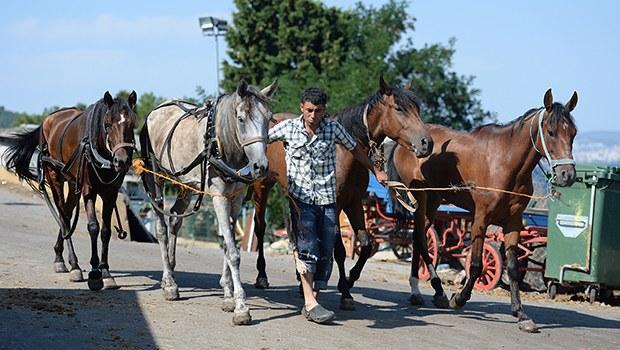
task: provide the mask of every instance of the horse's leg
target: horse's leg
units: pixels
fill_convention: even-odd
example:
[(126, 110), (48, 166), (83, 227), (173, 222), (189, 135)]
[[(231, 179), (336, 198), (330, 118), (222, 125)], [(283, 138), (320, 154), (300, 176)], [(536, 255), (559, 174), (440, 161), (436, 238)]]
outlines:
[[(441, 200), (436, 196), (430, 195), (424, 195), (420, 197), (425, 197), (422, 201), (424, 206), (415, 212), (416, 217), (413, 243), (416, 247), (417, 253), (415, 255), (422, 258), (429, 272), (430, 282), (435, 292), (433, 299), (433, 304), (439, 308), (449, 308), (449, 301), (443, 289), (441, 281), (437, 274), (431, 258), (428, 251), (427, 231), (431, 226), (434, 220), (436, 209)], [(419, 264), (413, 265), (413, 258), (412, 261), (412, 272)], [(430, 202), (434, 200), (434, 204)]]
[[(63, 257), (64, 242), (63, 233), (70, 229), (72, 212), (75, 207), (77, 200), (77, 196), (73, 194), (70, 189), (66, 202), (64, 196), (64, 186), (65, 180), (63, 176), (53, 169), (49, 168), (45, 170), (46, 174), (46, 178), (51, 190), (53, 199), (57, 209), (59, 216), (63, 223), (59, 229), (58, 235), (54, 249), (56, 255), (54, 263), (55, 272), (67, 272)], [(70, 281), (75, 282), (79, 282), (83, 281), (82, 271), (77, 262), (77, 257), (73, 248), (72, 241), (67, 239), (68, 253), (68, 258), (71, 268), (69, 276)]]
[(96, 216), (95, 204), (96, 198), (96, 193), (88, 191), (90, 192), (84, 192), (84, 197), (86, 212), (88, 220), (87, 228), (90, 236), (91, 244), (91, 258), (90, 260), (91, 270), (88, 275), (88, 285), (91, 290), (95, 291), (103, 288), (103, 282), (101, 270), (99, 268), (99, 264), (100, 262), (98, 254), (98, 237), (100, 228)]
[[(412, 239), (412, 247), (409, 284), (411, 293), (409, 299), (411, 305), (423, 305), (424, 301), (419, 286), (419, 278), (420, 248), (420, 231), (424, 232), (424, 228), (426, 227), (427, 195), (423, 192), (414, 193), (418, 206), (414, 216), (414, 231)], [(426, 238), (422, 241), (426, 244)]]
[(263, 245), (266, 225), (265, 220), (265, 215), (268, 197), (273, 184), (265, 181), (254, 186), (253, 198), (255, 203), (254, 220), (254, 231), (257, 241), (257, 247), (258, 255), (256, 263), (256, 266), (258, 273), (255, 284), (255, 288), (264, 289), (269, 287), (268, 278), (266, 272), (266, 262), (264, 256), (264, 250)]
[(106, 289), (117, 289), (119, 288), (109, 271), (108, 256), (110, 237), (111, 239), (111, 220), (117, 196), (117, 191), (115, 194), (102, 197), (103, 204), (102, 207), (102, 223), (101, 234), (102, 250), (101, 261), (99, 265), (102, 274), (104, 287)]
[[(233, 204), (230, 199), (222, 196), (217, 196), (213, 198), (214, 209), (217, 219), (219, 231), (224, 238), (224, 258), (232, 280), (234, 289), (235, 306), (233, 318), (233, 324), (238, 325), (250, 324), (251, 320), (249, 309), (245, 302), (245, 293), (241, 283), (239, 271), (240, 259), (240, 253), (235, 244), (234, 235), (230, 219), (233, 211)], [(225, 188), (225, 184), (221, 183), (212, 187)], [(242, 201), (241, 195), (237, 197), (237, 202)], [(214, 179), (214, 181), (218, 181), (220, 179)], [(224, 271), (223, 278), (226, 273)]]
[[(177, 235), (183, 221), (183, 217), (174, 217), (170, 216), (168, 226), (169, 239), (168, 246), (168, 251), (171, 270), (174, 271), (176, 264), (176, 245)], [(183, 214), (189, 206), (192, 196), (191, 192), (187, 191), (182, 191), (177, 197), (175, 202), (170, 211), (175, 214)]]
[[(68, 261), (71, 267), (70, 277), (70, 281), (76, 282), (80, 282), (84, 280), (80, 266), (78, 264), (78, 259), (73, 245), (72, 236), (70, 236), (66, 241), (67, 245), (68, 257)], [(79, 194), (74, 194), (70, 188), (67, 198), (65, 207), (68, 219), (65, 222), (66, 227), (70, 229), (71, 224), (70, 220), (72, 213), (76, 208), (79, 198)], [(76, 215), (79, 215), (79, 208), (77, 208), (78, 212)]]
[(488, 225), (487, 219), (482, 212), (483, 211), (476, 208), (474, 215), (474, 220), (472, 226), (471, 240), (472, 239), (471, 249), (469, 253), (471, 262), (469, 271), (469, 275), (464, 286), (460, 292), (453, 294), (449, 302), (450, 307), (457, 309), (463, 307), (471, 297), (471, 293), (475, 282), (480, 276), (482, 272), (482, 255), (486, 229)]
[(504, 227), (504, 232), (507, 232), (504, 237), (508, 274), (510, 283), (512, 314), (518, 318), (518, 325), (520, 330), (530, 333), (538, 332), (537, 324), (532, 320), (531, 320), (524, 310), (520, 299), (519, 280), (519, 263), (518, 263), (516, 250), (519, 242), (520, 232), (522, 226), (520, 218), (516, 218), (513, 223), (510, 223)]
[[(344, 310), (354, 310), (353, 298), (350, 291), (354, 284), (359, 279), (362, 270), (372, 251), (372, 244), (367, 244), (362, 247), (360, 254), (354, 266), (349, 272), (349, 276), (347, 279), (345, 266), (346, 250), (340, 236), (335, 242), (334, 257), (339, 270), (339, 274), (338, 289), (341, 293), (341, 297), (340, 308)], [(354, 234), (359, 237), (360, 231), (365, 231), (365, 226), (363, 210), (361, 201), (354, 200), (343, 208), (351, 225)]]
[[(175, 300), (179, 299), (179, 295), (178, 286), (174, 280), (173, 271), (170, 262), (168, 244), (168, 228), (165, 216), (157, 210), (155, 210), (157, 217), (156, 232), (156, 236), (159, 244), (163, 267), (163, 271), (161, 283), (162, 292), (166, 300)], [(154, 201), (156, 206), (163, 211), (164, 207), (163, 197), (160, 196), (161, 187), (156, 184), (156, 194), (153, 195)]]

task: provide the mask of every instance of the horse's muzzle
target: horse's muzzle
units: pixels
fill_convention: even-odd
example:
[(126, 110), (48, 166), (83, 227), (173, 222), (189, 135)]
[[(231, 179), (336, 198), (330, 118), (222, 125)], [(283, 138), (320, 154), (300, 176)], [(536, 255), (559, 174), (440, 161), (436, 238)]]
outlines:
[(434, 144), (432, 139), (429, 135), (429, 137), (422, 137), (418, 140), (413, 142), (412, 144), (412, 148), (418, 158), (423, 158), (428, 156), (432, 153)]
[(576, 177), (575, 169), (574, 165), (565, 164), (567, 165), (559, 165), (554, 168), (555, 178), (555, 182), (558, 186), (563, 187), (568, 187), (572, 185), (575, 181)]

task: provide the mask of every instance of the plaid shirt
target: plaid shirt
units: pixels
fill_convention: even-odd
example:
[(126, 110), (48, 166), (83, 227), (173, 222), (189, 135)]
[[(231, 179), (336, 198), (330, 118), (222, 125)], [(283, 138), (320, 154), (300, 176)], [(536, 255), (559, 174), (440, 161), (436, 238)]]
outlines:
[(316, 130), (314, 136), (310, 137), (304, 126), (303, 115), (298, 118), (285, 120), (269, 130), (269, 142), (283, 141), (286, 155), (288, 190), (291, 195), (302, 202), (317, 205), (328, 205), (336, 202), (336, 153), (335, 142), (339, 143), (350, 151), (355, 148), (356, 143), (346, 130), (337, 121), (329, 119), (323, 119)]

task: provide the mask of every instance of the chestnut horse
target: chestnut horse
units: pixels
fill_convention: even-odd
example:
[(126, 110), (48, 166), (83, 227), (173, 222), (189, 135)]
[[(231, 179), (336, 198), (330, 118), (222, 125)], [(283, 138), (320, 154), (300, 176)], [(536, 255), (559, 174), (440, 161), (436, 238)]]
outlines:
[[(529, 195), (533, 194), (532, 171), (543, 157), (547, 159), (552, 169), (554, 182), (559, 186), (570, 186), (575, 180), (575, 163), (572, 157), (572, 145), (576, 132), (576, 125), (570, 113), (578, 103), (576, 91), (566, 104), (554, 103), (550, 88), (544, 95), (544, 107), (527, 111), (524, 115), (505, 125), (485, 125), (469, 133), (456, 131), (437, 125), (429, 125), (428, 129), (437, 147), (427, 159), (420, 159), (406, 149), (397, 145), (389, 155), (388, 172), (391, 180), (397, 178), (409, 187), (446, 187), (466, 183)], [(510, 279), (512, 314), (518, 318), (519, 329), (528, 332), (537, 332), (537, 326), (525, 313), (519, 296), (517, 246), (522, 228), (522, 214), (529, 201), (528, 197), (493, 191), (474, 191), (413, 192), (418, 204), (415, 219), (414, 249), (410, 280), (413, 300), (420, 298), (417, 282), (417, 276), (420, 253), (428, 265), (431, 260), (428, 254), (425, 232), (434, 220), (437, 209), (443, 199), (471, 212), (474, 218), (471, 235), (472, 243), (469, 276), (462, 290), (451, 297), (450, 306), (461, 309), (470, 298), (474, 282), (483, 274), (482, 253), (487, 226), (491, 224), (503, 227), (508, 274)]]
[[(54, 263), (55, 272), (60, 273), (68, 272), (63, 259), (63, 241), (67, 242), (69, 262), (71, 267), (70, 280), (76, 282), (83, 281), (81, 269), (78, 264), (71, 237), (76, 225), (79, 214), (79, 197), (83, 195), (88, 221), (87, 227), (91, 240), (91, 270), (88, 275), (88, 285), (91, 290), (110, 289), (119, 288), (109, 272), (108, 257), (109, 242), (111, 237), (111, 217), (116, 205), (117, 196), (132, 157), (134, 146), (134, 131), (136, 116), (133, 110), (136, 104), (137, 94), (132, 91), (127, 101), (112, 97), (107, 91), (103, 98), (83, 111), (77, 108), (64, 108), (52, 113), (45, 118), (40, 126), (32, 131), (17, 135), (12, 140), (5, 156), (7, 160), (7, 169), (16, 172), (20, 179), (25, 180), (34, 188), (34, 181), (38, 181), (38, 189), (44, 196), (50, 209), (60, 228), (54, 249), (56, 257)], [(102, 224), (101, 229), (96, 217), (95, 202), (97, 195), (102, 198)], [(35, 150), (39, 151), (37, 173), (31, 173), (30, 162)], [(98, 255), (97, 239), (100, 231), (102, 244), (101, 261)], [(47, 193), (46, 184), (50, 187), (55, 207), (51, 202)], [(68, 192), (65, 198), (64, 189), (65, 181), (69, 184)], [(72, 222), (72, 215), (75, 210), (75, 215)]]
[[(364, 102), (348, 108), (336, 114), (335, 117), (352, 136), (369, 152), (371, 144), (380, 144), (387, 136), (395, 140), (404, 148), (414, 152), (419, 157), (425, 157), (432, 151), (433, 143), (420, 118), (420, 104), (416, 95), (408, 89), (390, 87), (381, 77), (379, 82), (380, 88)], [(354, 159), (353, 155), (338, 144), (336, 154), (338, 166), (336, 172), (338, 212), (344, 210), (354, 231), (358, 235), (366, 229), (361, 200), (365, 197), (368, 184), (368, 170)], [(268, 146), (267, 152), (270, 168), (270, 176), (252, 186), (255, 205), (255, 214), (254, 219), (258, 253), (257, 266), (258, 274), (255, 285), (258, 288), (267, 288), (268, 284), (263, 248), (263, 243), (265, 228), (265, 214), (267, 199), (271, 188), (277, 181), (283, 189), (287, 189), (287, 175), (283, 144), (279, 141)], [(339, 277), (338, 288), (341, 293), (341, 309), (353, 309), (353, 299), (349, 291), (371, 253), (371, 245), (362, 246), (360, 258), (350, 273), (351, 279), (347, 280), (344, 264), (346, 253), (341, 239), (337, 239), (334, 256), (339, 268)], [(285, 118), (298, 117), (291, 114), (277, 114), (274, 118), (279, 121)]]

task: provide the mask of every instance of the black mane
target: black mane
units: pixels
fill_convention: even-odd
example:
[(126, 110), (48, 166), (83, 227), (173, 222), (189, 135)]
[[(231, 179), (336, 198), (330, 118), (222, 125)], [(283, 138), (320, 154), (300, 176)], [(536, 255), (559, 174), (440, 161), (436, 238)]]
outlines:
[[(353, 138), (361, 141), (368, 144), (367, 131), (362, 119), (363, 114), (367, 104), (370, 112), (381, 100), (383, 95), (379, 89), (365, 101), (361, 103), (346, 108), (336, 113), (334, 116), (343, 127), (350, 133)], [(416, 95), (411, 91), (400, 88), (394, 88), (393, 92), (396, 104), (405, 111), (413, 108), (420, 110), (420, 101)]]

